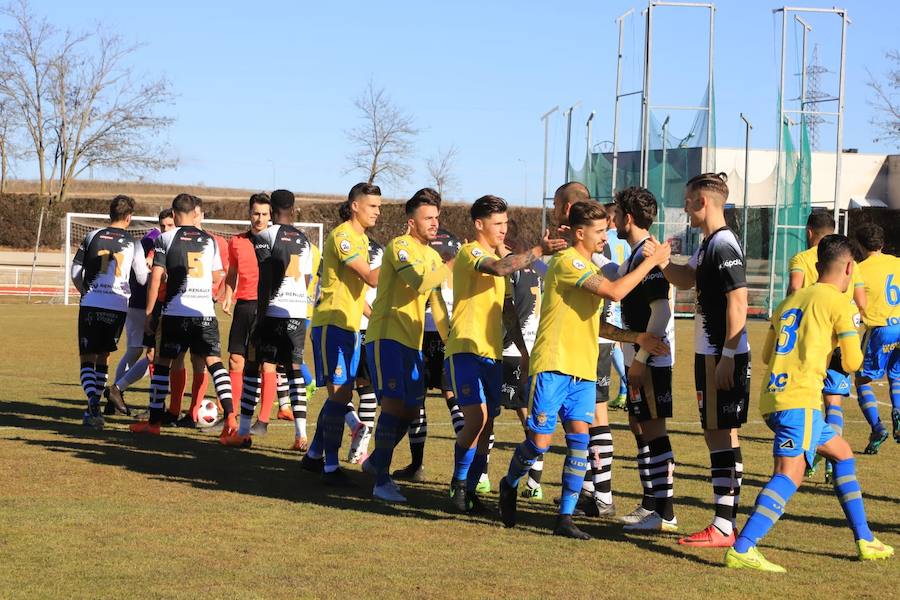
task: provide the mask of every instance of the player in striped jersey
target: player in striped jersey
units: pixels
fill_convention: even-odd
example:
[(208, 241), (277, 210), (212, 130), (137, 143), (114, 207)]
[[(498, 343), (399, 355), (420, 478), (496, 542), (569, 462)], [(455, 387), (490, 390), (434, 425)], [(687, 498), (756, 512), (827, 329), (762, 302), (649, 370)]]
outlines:
[[(87, 398), (88, 406), (83, 416), (83, 424), (102, 431), (104, 420), (99, 403), (108, 377), (108, 359), (110, 353), (116, 351), (119, 338), (125, 323), (129, 300), (131, 295), (130, 276), (133, 271), (137, 283), (142, 286), (147, 280), (148, 270), (144, 253), (140, 243), (126, 232), (134, 210), (134, 199), (120, 194), (111, 200), (109, 212), (110, 223), (107, 227), (89, 232), (82, 241), (71, 266), (71, 277), (81, 296), (78, 320), (78, 336), (81, 367), (81, 386)], [(117, 410), (128, 413), (128, 408), (120, 398), (115, 403)]]
[[(620, 232), (614, 221), (615, 209), (615, 202), (603, 204), (609, 216), (608, 241), (602, 253), (616, 265), (622, 265), (631, 256), (631, 248)], [(627, 386), (623, 350), (619, 344), (605, 340), (600, 341), (604, 344), (609, 344), (609, 361), (619, 377), (619, 383), (618, 394), (607, 402), (607, 408), (627, 410)], [(617, 327), (622, 327), (621, 308), (621, 302), (608, 302), (604, 310), (606, 321)], [(610, 367), (602, 360), (605, 349), (601, 348), (601, 358), (597, 368), (601, 369), (600, 374), (610, 375)]]
[[(359, 342), (359, 328), (364, 309), (366, 286), (373, 287), (377, 285), (380, 271), (370, 269), (368, 258), (369, 243), (365, 231), (375, 225), (380, 214), (381, 189), (369, 183), (358, 183), (351, 188), (344, 208), (350, 208), (350, 217), (329, 233), (322, 250), (321, 297), (313, 315), (311, 337), (313, 348), (317, 387), (328, 387), (328, 398), (321, 408), (313, 441), (301, 464), (309, 471), (321, 471), (322, 482), (328, 485), (347, 485), (348, 481), (344, 472), (339, 469), (338, 458), (346, 416), (348, 403), (352, 400), (360, 353)], [(356, 419), (357, 429), (366, 426)], [(353, 429), (353, 433), (360, 436), (360, 430)]]
[(405, 205), (408, 233), (391, 240), (386, 249), (379, 279), (379, 289), (371, 314), (367, 331), (366, 355), (370, 374), (374, 377), (375, 391), (382, 409), (375, 431), (375, 450), (363, 464), (363, 470), (375, 475), (374, 498), (390, 502), (407, 502), (389, 475), (394, 449), (406, 434), (410, 424), (417, 416), (425, 395), (423, 373), (424, 367), (421, 349), (424, 330), (424, 316), (426, 300), (430, 300), (435, 321), (442, 336), (446, 337), (449, 327), (443, 299), (437, 289), (450, 272), (439, 254), (427, 244), (437, 235), (441, 200), (437, 192), (428, 187), (416, 192)]
[[(737, 431), (746, 420), (749, 402), (750, 352), (746, 331), (747, 303), (747, 287), (744, 255), (736, 236), (727, 226), (723, 209), (728, 196), (727, 177), (724, 173), (705, 173), (688, 180), (685, 192), (685, 209), (692, 227), (700, 227), (705, 239), (686, 265), (669, 262), (663, 269), (666, 278), (679, 289), (697, 288), (695, 323), (695, 381), (701, 425), (710, 454), (711, 478), (716, 509), (712, 523), (704, 529), (679, 540), (679, 544), (703, 547), (729, 547), (734, 541), (734, 528), (744, 467)], [(641, 248), (646, 257), (653, 254), (656, 242), (651, 238)]]
[(842, 347), (842, 363), (846, 371), (856, 370), (862, 362), (857, 333), (845, 295), (853, 271), (851, 247), (847, 237), (834, 234), (822, 238), (817, 247), (818, 282), (789, 296), (774, 311), (762, 356), (768, 366), (761, 390), (760, 409), (770, 429), (774, 432), (773, 453), (775, 460), (774, 475), (758, 495), (754, 510), (733, 546), (725, 553), (725, 566), (732, 568), (744, 568), (775, 572), (786, 572), (784, 568), (765, 559), (755, 546), (783, 514), (787, 503), (802, 482), (805, 466), (811, 463), (816, 451), (834, 462), (834, 488), (856, 541), (858, 555), (861, 560), (884, 559), (893, 555), (893, 549), (875, 538), (867, 523), (860, 485), (857, 481), (852, 450), (844, 439), (822, 418), (820, 397), (828, 356), (837, 344)]
[(573, 247), (556, 254), (551, 260), (545, 283), (540, 322), (529, 369), (530, 375), (529, 391), (532, 407), (527, 438), (516, 448), (507, 473), (500, 483), (500, 515), (505, 526), (512, 527), (516, 522), (516, 490), (519, 481), (534, 463), (536, 458), (547, 450), (558, 418), (563, 420), (568, 451), (563, 470), (563, 490), (554, 534), (584, 540), (592, 537), (576, 527), (572, 517), (588, 464), (588, 429), (594, 417), (596, 368), (598, 351), (597, 337), (602, 333), (607, 338), (630, 343), (636, 342), (656, 354), (668, 352), (668, 348), (658, 337), (648, 333), (626, 332), (600, 321), (600, 306), (603, 298), (621, 300), (656, 265), (668, 259), (669, 245), (659, 246), (660, 255), (644, 261), (634, 271), (614, 282), (607, 281), (591, 261), (591, 254), (601, 251), (606, 239), (607, 213), (597, 202), (577, 202), (569, 208), (568, 219)]
[(170, 365), (182, 358), (188, 350), (204, 359), (225, 414), (225, 422), (220, 439), (224, 440), (236, 427), (229, 376), (221, 361), (218, 325), (212, 295), (213, 283), (224, 276), (223, 268), (216, 241), (195, 226), (202, 214), (202, 200), (189, 194), (179, 194), (172, 202), (176, 228), (159, 236), (155, 242), (153, 264), (147, 298), (147, 333), (152, 334), (150, 316), (157, 299), (161, 281), (165, 274), (167, 295), (162, 311), (159, 346), (154, 360), (154, 371), (151, 379), (148, 420), (135, 423), (130, 426), (132, 432), (159, 435), (169, 388)]
[(273, 379), (278, 365), (286, 366), (292, 402), (296, 402), (305, 386), (299, 368), (298, 348), (302, 347), (305, 331), (304, 323), (309, 313), (308, 287), (313, 275), (311, 244), (303, 232), (294, 227), (295, 209), (294, 193), (280, 188), (270, 195), (273, 225), (252, 237), (259, 266), (258, 307), (251, 343), (244, 369), (240, 423), (237, 433), (224, 439), (223, 443), (230, 446), (249, 447), (252, 442), (250, 433), (253, 414), (259, 394), (260, 372), (269, 374)]
[[(807, 219), (806, 232), (808, 248), (792, 257), (789, 264), (789, 278), (788, 295), (815, 284), (818, 278), (816, 269), (817, 255), (817, 245), (823, 237), (835, 232), (835, 223), (831, 210), (817, 210), (811, 212)], [(842, 398), (850, 395), (850, 374), (841, 369), (841, 353), (839, 347), (831, 355), (823, 390), (823, 399), (826, 410), (826, 421), (841, 435), (843, 428), (843, 417)], [(845, 293), (849, 302), (861, 309), (865, 308), (866, 298), (858, 267), (854, 261), (850, 285)], [(832, 465), (828, 461), (825, 473), (826, 483), (830, 481)], [(806, 476), (813, 476), (818, 459), (818, 455)], [(858, 324), (860, 315), (856, 314), (854, 322)]]
[(880, 420), (871, 381), (887, 376), (890, 388), (892, 426), (894, 442), (900, 443), (900, 258), (883, 253), (884, 239), (884, 230), (878, 224), (866, 224), (857, 229), (854, 235), (867, 256), (859, 265), (867, 301), (863, 314), (863, 320), (867, 329), (863, 342), (863, 365), (856, 375), (857, 398), (869, 424), (874, 424), (869, 443), (865, 450), (866, 454), (875, 454), (879, 446), (887, 437), (887, 432)]

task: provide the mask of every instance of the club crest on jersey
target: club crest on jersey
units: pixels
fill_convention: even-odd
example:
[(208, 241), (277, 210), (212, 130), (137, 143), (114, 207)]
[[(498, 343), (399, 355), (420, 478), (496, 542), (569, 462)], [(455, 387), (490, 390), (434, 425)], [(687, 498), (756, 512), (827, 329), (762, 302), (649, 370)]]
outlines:
[(334, 372), (334, 376), (337, 378), (341, 377), (343, 374), (343, 370), (341, 366), (337, 365), (335, 368)]
[(473, 257), (478, 258), (484, 255), (484, 253), (481, 249), (477, 248), (473, 248), (471, 253)]
[(578, 259), (574, 259), (572, 265), (577, 269), (581, 270), (585, 268), (586, 266), (584, 262)]
[(350, 251), (351, 249), (351, 245), (349, 241), (345, 239), (340, 242), (339, 246), (342, 252), (346, 253)]
[(792, 439), (787, 439), (779, 445), (779, 448), (784, 449), (795, 449), (795, 445)]
[(547, 414), (543, 412), (542, 412), (535, 414), (535, 419), (539, 425), (543, 425), (547, 423), (548, 418)]
[(397, 255), (400, 262), (408, 262), (409, 258), (409, 253), (405, 250), (400, 250)]

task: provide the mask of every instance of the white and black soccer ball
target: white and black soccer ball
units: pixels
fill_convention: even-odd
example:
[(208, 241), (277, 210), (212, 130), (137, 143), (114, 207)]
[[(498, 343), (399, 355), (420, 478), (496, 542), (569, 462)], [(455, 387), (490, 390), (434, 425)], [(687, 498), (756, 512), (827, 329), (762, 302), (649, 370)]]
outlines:
[(215, 424), (218, 419), (219, 411), (216, 403), (208, 399), (201, 400), (198, 410), (196, 425), (199, 428), (208, 428)]

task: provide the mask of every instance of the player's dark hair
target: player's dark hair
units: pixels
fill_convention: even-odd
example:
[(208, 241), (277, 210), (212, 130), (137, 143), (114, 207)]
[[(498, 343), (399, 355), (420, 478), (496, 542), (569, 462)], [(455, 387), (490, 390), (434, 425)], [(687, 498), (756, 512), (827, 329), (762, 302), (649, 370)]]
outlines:
[(882, 227), (874, 223), (865, 223), (854, 231), (854, 236), (859, 245), (867, 251), (872, 252), (880, 251), (884, 245), (884, 231)]
[(338, 211), (339, 217), (342, 222), (348, 221), (352, 215), (352, 211), (349, 200), (346, 200), (338, 206)]
[(634, 222), (636, 226), (642, 229), (648, 229), (654, 221), (658, 212), (658, 205), (654, 196), (648, 189), (636, 186), (632, 186), (624, 189), (616, 193), (614, 203), (623, 214), (632, 216)]
[(128, 216), (134, 213), (135, 202), (133, 198), (125, 195), (117, 195), (111, 200), (109, 210), (109, 215), (112, 222), (120, 221), (124, 219)]
[(405, 204), (405, 215), (412, 216), (418, 207), (425, 205), (434, 206), (440, 209), (441, 205), (441, 198), (439, 193), (435, 190), (431, 188), (422, 188), (416, 192)]
[(590, 193), (587, 187), (580, 182), (573, 181), (561, 185), (555, 192), (554, 197), (558, 198), (566, 204), (573, 204), (577, 202), (583, 202), (591, 199)]
[(365, 182), (361, 182), (354, 185), (350, 190), (348, 194), (348, 201), (352, 202), (362, 196), (366, 195), (381, 196), (381, 191), (379, 186)]
[(729, 193), (727, 182), (727, 174), (723, 172), (717, 173), (703, 173), (692, 178), (687, 182), (686, 187), (689, 194), (701, 191), (709, 191), (719, 195), (723, 198), (727, 200)]
[(194, 211), (195, 207), (202, 206), (202, 201), (198, 197), (185, 193), (180, 193), (172, 200), (172, 210), (180, 214), (188, 214)]
[(840, 234), (830, 234), (821, 239), (817, 247), (817, 255), (819, 271), (821, 273), (828, 269), (834, 262), (848, 257), (852, 259), (852, 246), (850, 241), (847, 237)]
[(291, 191), (284, 189), (279, 189), (272, 192), (270, 196), (270, 201), (273, 212), (280, 213), (292, 210), (295, 204), (295, 196)]
[(824, 235), (835, 232), (835, 222), (832, 212), (827, 210), (814, 210), (809, 215), (807, 219), (806, 227), (817, 234)]
[(507, 203), (502, 198), (491, 195), (486, 195), (477, 199), (470, 208), (470, 215), (472, 220), (481, 219), (485, 218), (493, 214), (502, 213), (506, 213), (508, 209)]
[(577, 202), (571, 206), (568, 219), (570, 227), (573, 229), (589, 225), (594, 221), (607, 219), (608, 215), (606, 210), (601, 204), (591, 201), (585, 202)]
[(254, 204), (262, 204), (271, 206), (271, 200), (268, 194), (261, 192), (259, 193), (255, 193), (250, 196), (248, 203), (248, 210), (252, 210)]
[(163, 220), (170, 218), (174, 218), (174, 212), (170, 207), (159, 212), (158, 218), (158, 222), (161, 224)]

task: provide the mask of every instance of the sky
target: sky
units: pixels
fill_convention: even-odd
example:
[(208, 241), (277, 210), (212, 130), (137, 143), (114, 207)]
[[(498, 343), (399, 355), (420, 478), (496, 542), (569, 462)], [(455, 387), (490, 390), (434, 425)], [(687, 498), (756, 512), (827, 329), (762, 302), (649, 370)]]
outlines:
[[(424, 161), (452, 145), (459, 149), (453, 173), (457, 183), (445, 196), (470, 201), (486, 193), (499, 195), (516, 204), (538, 205), (542, 194), (544, 131), (540, 116), (555, 105), (561, 108), (550, 118), (549, 190), (563, 182), (565, 146), (564, 109), (581, 101), (572, 118), (572, 156), (584, 156), (586, 145), (585, 121), (594, 110), (592, 146), (606, 150), (612, 138), (618, 15), (635, 8), (623, 28), (622, 92), (641, 89), (645, 3), (632, 0), (384, 2), (196, 1), (158, 0), (151, 2), (32, 0), (32, 7), (62, 29), (82, 30), (99, 25), (143, 46), (130, 58), (136, 72), (170, 79), (177, 98), (165, 111), (176, 119), (166, 138), (180, 166), (172, 170), (146, 174), (149, 181), (264, 189), (284, 187), (300, 192), (343, 194), (365, 175), (346, 172), (352, 150), (344, 132), (360, 123), (353, 102), (370, 80), (387, 91), (394, 103), (413, 116), (418, 128), (411, 181), (382, 187), (385, 196), (401, 198), (430, 183)], [(771, 11), (781, 5), (765, 0), (721, 0), (716, 4), (714, 65), (717, 145), (744, 146), (742, 112), (753, 122), (753, 147), (772, 148), (775, 144), (781, 18)], [(846, 3), (852, 23), (847, 33), (844, 147), (887, 154), (898, 150), (875, 142), (868, 74), (883, 75), (889, 67), (884, 52), (897, 47), (896, 27), (900, 6), (891, 0), (858, 0)], [(653, 104), (694, 105), (701, 102), (707, 81), (708, 12), (703, 9), (658, 7), (654, 13)], [(832, 71), (821, 77), (823, 92), (836, 96), (841, 20), (836, 15), (810, 15), (809, 49), (818, 44), (820, 63)], [(619, 148), (637, 148), (639, 95), (621, 101)], [(797, 96), (799, 24), (790, 23), (786, 99)], [(686, 131), (694, 114), (681, 111), (656, 111), (659, 122), (671, 113), (671, 133)], [(823, 125), (820, 149), (834, 151), (834, 125)], [(18, 177), (35, 177), (33, 165), (17, 165)], [(792, 6), (831, 6), (830, 2), (795, 1)], [(97, 178), (116, 178), (116, 173), (96, 173)]]

